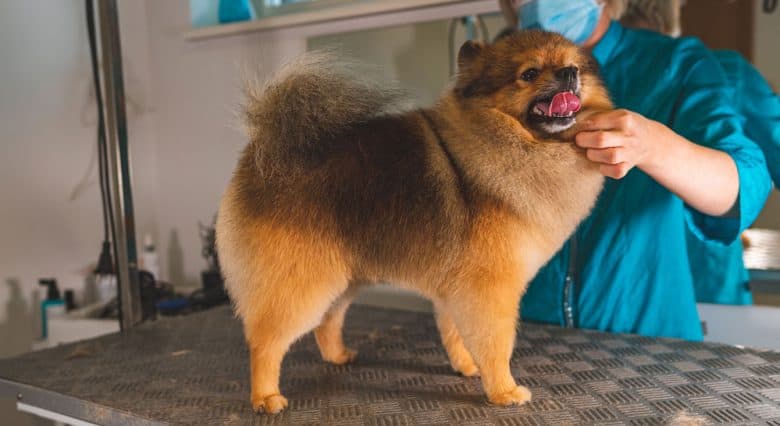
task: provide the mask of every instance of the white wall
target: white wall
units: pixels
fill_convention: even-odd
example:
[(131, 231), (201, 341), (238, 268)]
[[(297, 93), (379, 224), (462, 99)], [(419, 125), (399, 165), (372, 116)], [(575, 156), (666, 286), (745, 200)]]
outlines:
[[(28, 350), (37, 331), (35, 310), (43, 292), (38, 290), (37, 278), (55, 276), (62, 287), (80, 290), (99, 253), (102, 230), (96, 167), (92, 162), (95, 150), (95, 107), (91, 84), (83, 1), (14, 0), (0, 3), (0, 144), (0, 236), (0, 343), (0, 358)], [(197, 223), (210, 221), (244, 140), (235, 112), (240, 101), (241, 72), (262, 77), (287, 59), (305, 50), (305, 40), (256, 34), (193, 42), (184, 41), (183, 34), (189, 27), (188, 1), (120, 2), (120, 18), (125, 75), (137, 234), (153, 233), (160, 246), (163, 277), (177, 284), (196, 285), (203, 265)], [(20, 326), (18, 317), (7, 327), (9, 313), (33, 319)], [(80, 182), (82, 190), (69, 199)]]
[[(38, 277), (57, 277), (62, 288), (82, 289), (91, 264), (97, 260), (102, 237), (100, 205), (94, 156), (96, 151), (95, 107), (90, 74), (83, 1), (79, 0), (52, 2), (38, 0), (0, 2), (0, 129), (2, 152), (0, 156), (0, 235), (4, 236), (0, 249), (0, 340), (9, 343), (0, 345), (0, 357), (28, 350), (36, 327), (31, 323), (15, 327), (7, 326), (9, 312), (19, 316), (35, 314)], [(145, 196), (154, 185), (154, 175), (145, 171), (153, 145), (151, 123), (144, 112), (148, 61), (143, 51), (148, 44), (143, 34), (126, 38), (128, 78), (128, 96), (131, 101), (129, 131), (133, 136), (137, 199), (138, 224), (141, 229), (152, 225), (152, 198)], [(139, 16), (127, 15), (131, 23)]]
[[(364, 62), (377, 65), (383, 72), (385, 78), (397, 81), (420, 106), (431, 105), (439, 96), (449, 80), (449, 57), (448, 20), (423, 23), (317, 37), (308, 40), (309, 49), (337, 49)], [(490, 39), (504, 28), (503, 18), (497, 15), (484, 17)], [(465, 39), (465, 29), (458, 24), (453, 42), (455, 55)]]
[[(95, 150), (95, 109), (91, 86), (83, 0), (13, 0), (0, 3), (0, 203), (0, 358), (28, 351), (39, 332), (37, 307), (42, 293), (36, 283), (41, 276), (55, 276), (63, 288), (85, 289), (85, 278), (98, 256), (102, 235), (99, 194), (95, 168), (88, 169)], [(202, 268), (197, 221), (209, 221), (244, 141), (232, 109), (239, 103), (241, 68), (264, 75), (289, 57), (306, 50), (304, 39), (277, 40), (258, 34), (192, 43), (183, 40), (189, 23), (187, 0), (148, 1), (120, 2), (120, 21), (125, 75), (137, 234), (152, 233), (161, 244), (163, 276), (178, 284), (196, 284), (198, 271)], [(0, 415), (9, 424), (39, 424), (35, 418), (15, 412), (13, 401), (1, 400)], [(85, 180), (84, 188), (73, 201), (69, 198), (76, 185)]]
[(246, 139), (236, 114), (241, 101), (242, 74), (263, 77), (294, 56), (305, 51), (305, 39), (291, 37), (277, 38), (272, 34), (258, 33), (197, 41), (186, 41), (183, 36), (189, 25), (188, 2), (184, 0), (168, 1), (146, 1), (149, 34), (155, 113), (157, 178), (155, 212), (163, 277), (179, 285), (199, 286), (199, 271), (205, 267), (198, 235), (198, 222), (209, 223), (216, 212), (219, 200)]
[[(83, 0), (72, 0), (52, 2), (44, 0), (0, 1), (0, 149), (0, 329), (0, 358), (30, 350), (33, 340), (39, 335), (38, 302), (45, 293), (37, 287), (39, 277), (57, 277), (61, 287), (82, 290), (91, 265), (97, 260), (102, 237), (100, 203), (94, 159), (96, 139), (96, 113), (90, 75)], [(131, 37), (123, 37), (126, 53), (128, 97), (131, 101), (129, 131), (133, 137), (139, 229), (152, 226), (153, 199), (147, 195), (154, 186), (154, 168), (144, 170), (150, 163), (153, 144), (151, 123), (144, 109), (148, 83), (148, 55), (143, 51), (149, 46), (144, 33), (131, 33)], [(9, 401), (1, 401), (0, 408), (6, 424), (33, 424), (37, 421), (30, 416), (17, 414)], [(129, 22), (142, 25), (145, 17), (137, 12), (137, 4), (122, 8)]]

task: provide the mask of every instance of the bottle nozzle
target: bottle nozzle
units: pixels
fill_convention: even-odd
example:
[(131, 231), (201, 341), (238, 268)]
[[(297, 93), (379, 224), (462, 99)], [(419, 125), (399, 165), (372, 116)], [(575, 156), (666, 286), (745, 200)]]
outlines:
[(39, 279), (39, 285), (47, 287), (47, 300), (57, 300), (61, 299), (60, 293), (57, 284), (56, 279), (52, 278), (46, 279)]

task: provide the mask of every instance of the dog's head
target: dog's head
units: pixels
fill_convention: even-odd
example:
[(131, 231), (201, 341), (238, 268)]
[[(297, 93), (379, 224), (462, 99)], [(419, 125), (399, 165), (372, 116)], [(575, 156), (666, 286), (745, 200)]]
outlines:
[(495, 109), (514, 118), (525, 128), (539, 137), (555, 139), (575, 124), (577, 116), (590, 109), (609, 109), (611, 105), (608, 95), (598, 75), (597, 65), (591, 56), (579, 47), (558, 34), (534, 30), (509, 33), (489, 45), (469, 41), (462, 46), (458, 55), (458, 74), (455, 85), (455, 94), (458, 101), (466, 106)]

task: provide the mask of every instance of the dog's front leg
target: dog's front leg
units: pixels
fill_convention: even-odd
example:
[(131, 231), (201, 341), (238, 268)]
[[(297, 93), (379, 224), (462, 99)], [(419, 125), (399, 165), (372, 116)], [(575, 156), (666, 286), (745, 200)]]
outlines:
[(440, 333), (441, 339), (450, 360), (451, 365), (455, 371), (467, 376), (478, 376), (479, 370), (471, 355), (466, 348), (460, 333), (458, 330), (452, 317), (447, 311), (443, 303), (435, 300), (434, 302), (436, 323)]
[(490, 402), (499, 405), (523, 404), (531, 399), (531, 392), (527, 388), (517, 385), (511, 373), (509, 363), (514, 345), (520, 295), (517, 282), (498, 283), (480, 280), (463, 286), (457, 297), (444, 301), (444, 307), (451, 315), (467, 349), (472, 354), (481, 374), (483, 386)]

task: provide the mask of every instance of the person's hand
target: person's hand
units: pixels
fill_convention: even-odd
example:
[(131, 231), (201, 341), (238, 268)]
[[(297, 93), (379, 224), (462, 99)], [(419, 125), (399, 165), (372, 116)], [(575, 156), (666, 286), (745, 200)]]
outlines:
[(666, 132), (671, 132), (668, 128), (635, 112), (619, 109), (593, 114), (580, 124), (580, 131), (575, 138), (575, 144), (586, 150), (586, 155), (589, 160), (599, 164), (600, 172), (605, 176), (620, 180), (635, 166), (642, 168), (650, 165), (664, 141), (668, 139)]
[(729, 154), (690, 141), (663, 124), (627, 110), (612, 110), (604, 112), (596, 112), (578, 122), (578, 132), (575, 137), (575, 144), (586, 150), (587, 158), (598, 164), (602, 175), (621, 180), (635, 165), (658, 183), (681, 198), (687, 204), (702, 213), (713, 216), (722, 216), (735, 208), (739, 191), (739, 175), (735, 161)]

